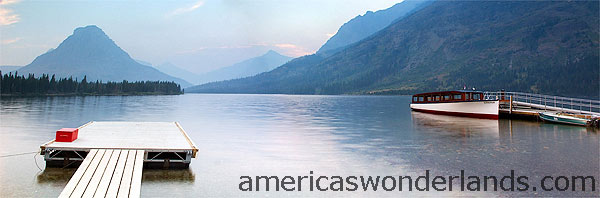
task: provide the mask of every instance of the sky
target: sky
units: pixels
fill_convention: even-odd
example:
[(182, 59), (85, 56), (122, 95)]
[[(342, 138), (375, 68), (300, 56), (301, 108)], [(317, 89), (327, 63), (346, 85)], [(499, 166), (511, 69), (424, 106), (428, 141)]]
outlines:
[(139, 0), (123, 1), (111, 0), (107, 1), (65, 0), (59, 1), (37, 0), (0, 0), (0, 65), (12, 65), (23, 66), (32, 62), (36, 57), (57, 46), (78, 27), (90, 25), (97, 25), (134, 59), (157, 65), (169, 62), (187, 70), (197, 73), (203, 73), (266, 53), (270, 49), (285, 55), (295, 57), (314, 53), (347, 21), (368, 11), (376, 11), (390, 7), (402, 0), (216, 0), (174, 1), (145, 1)]

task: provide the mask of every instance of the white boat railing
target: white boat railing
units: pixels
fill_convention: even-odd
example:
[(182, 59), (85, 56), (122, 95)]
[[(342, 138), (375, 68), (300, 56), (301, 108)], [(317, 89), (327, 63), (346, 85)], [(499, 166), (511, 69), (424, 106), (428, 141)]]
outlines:
[(537, 94), (518, 92), (506, 92), (500, 91), (498, 92), (484, 92), (484, 98), (490, 100), (509, 100), (513, 102), (513, 104), (524, 106), (527, 106), (539, 109), (585, 114), (600, 115), (600, 100), (594, 100), (574, 98)]

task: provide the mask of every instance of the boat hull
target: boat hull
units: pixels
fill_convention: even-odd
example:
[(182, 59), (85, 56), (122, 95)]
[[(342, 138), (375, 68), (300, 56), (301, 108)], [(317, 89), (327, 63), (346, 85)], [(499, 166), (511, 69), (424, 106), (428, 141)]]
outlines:
[(457, 116), (478, 118), (491, 119), (498, 119), (499, 109), (499, 101), (471, 101), (467, 102), (453, 102), (431, 103), (424, 103), (420, 104), (416, 103), (410, 104), (411, 110), (422, 112), (436, 114)]
[(544, 113), (540, 112), (539, 115), (540, 118), (545, 121), (557, 123), (568, 124), (573, 125), (586, 126), (588, 121), (588, 120), (577, 118), (566, 116), (561, 116), (554, 114), (548, 113)]

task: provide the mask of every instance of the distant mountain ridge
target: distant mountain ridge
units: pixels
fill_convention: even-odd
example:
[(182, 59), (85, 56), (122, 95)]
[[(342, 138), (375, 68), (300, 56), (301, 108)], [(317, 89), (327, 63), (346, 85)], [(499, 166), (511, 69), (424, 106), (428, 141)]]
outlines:
[(334, 36), (331, 37), (317, 52), (318, 55), (328, 51), (338, 51), (351, 44), (366, 38), (383, 29), (392, 23), (432, 2), (433, 1), (411, 0), (406, 0), (404, 1), (384, 10), (380, 10), (375, 12), (369, 11), (363, 15), (360, 15), (352, 19), (341, 26)]
[(199, 75), (195, 73), (181, 68), (169, 62), (165, 62), (165, 63), (158, 65), (153, 65), (153, 67), (166, 74), (183, 79), (193, 84), (199, 84), (200, 75), (199, 77)]
[(407, 16), (375, 34), (329, 57), (310, 55), (293, 60), (272, 71), (247, 78), (207, 84), (190, 88), (187, 92), (220, 93), (264, 93), (309, 94), (411, 93), (424, 91), (453, 90), (466, 86), (484, 90), (507, 90), (581, 97), (599, 98), (599, 49), (600, 28), (598, 23), (599, 1), (526, 1), (437, 1)]
[(134, 60), (123, 50), (114, 43), (101, 29), (94, 25), (89, 26), (76, 28), (73, 33), (67, 38), (55, 49), (47, 52), (39, 56), (31, 63), (18, 70), (19, 74), (24, 74), (33, 73), (37, 75), (46, 74), (54, 74), (58, 77), (67, 77), (71, 76), (80, 80), (85, 76), (90, 81), (100, 80), (105, 81), (120, 81), (124, 80), (133, 81), (144, 81), (148, 80), (157, 81), (174, 81), (184, 87), (192, 85), (181, 79), (170, 76), (159, 71), (149, 66), (142, 65)]
[(18, 66), (2, 65), (4, 66), (0, 66), (0, 72), (1, 70), (3, 74), (16, 71), (16, 70), (21, 68), (23, 66)]
[(198, 79), (197, 84), (227, 80), (252, 76), (261, 73), (270, 71), (292, 59), (291, 57), (285, 56), (278, 53), (270, 49), (268, 52), (260, 56), (253, 58), (225, 67), (206, 73), (200, 74)]

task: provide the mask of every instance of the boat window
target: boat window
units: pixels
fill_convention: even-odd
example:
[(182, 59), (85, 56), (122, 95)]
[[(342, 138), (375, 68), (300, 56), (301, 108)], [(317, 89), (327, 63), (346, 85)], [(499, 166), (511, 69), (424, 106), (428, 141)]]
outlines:
[(435, 96), (435, 101), (440, 101), (440, 96)]
[(431, 96), (427, 96), (426, 99), (426, 101), (432, 101)]
[(413, 102), (419, 101), (418, 100), (418, 98), (417, 97), (413, 97)]
[(456, 100), (461, 100), (462, 99), (462, 95), (458, 94), (457, 94), (453, 96), (453, 99)]
[(450, 100), (450, 95), (445, 95), (444, 98), (444, 100)]
[(422, 96), (417, 98), (420, 98), (418, 99), (421, 103), (422, 102), (424, 101), (424, 97)]
[(480, 100), (481, 98), (480, 94), (473, 94), (473, 99), (476, 100)]

